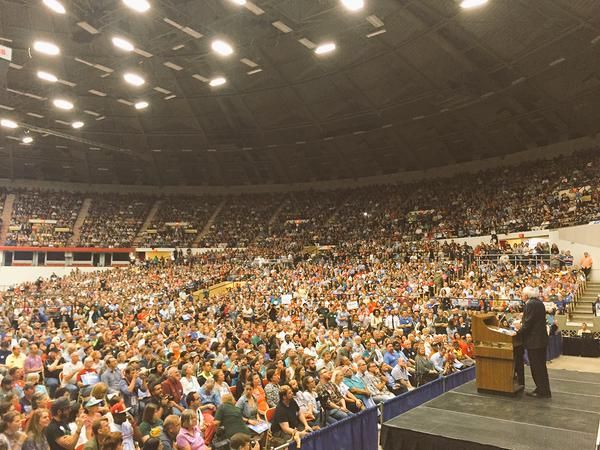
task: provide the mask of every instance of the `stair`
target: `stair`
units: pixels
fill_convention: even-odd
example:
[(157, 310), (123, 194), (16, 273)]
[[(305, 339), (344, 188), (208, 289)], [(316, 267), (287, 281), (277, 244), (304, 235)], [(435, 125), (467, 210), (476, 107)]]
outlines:
[(81, 230), (84, 223), (88, 215), (92, 202), (92, 198), (85, 198), (79, 211), (78, 216), (73, 227), (73, 234), (69, 242), (70, 246), (75, 246), (79, 243), (81, 235)]
[(143, 242), (145, 235), (146, 231), (152, 223), (163, 201), (159, 199), (160, 200), (156, 200), (149, 212), (142, 226), (133, 242), (133, 247), (139, 247)]
[(271, 217), (268, 222), (269, 227), (275, 222), (281, 211), (284, 207), (286, 204), (287, 196), (286, 196)]
[(14, 203), (16, 198), (16, 194), (11, 193), (6, 196), (1, 218), (2, 218), (2, 226), (0, 230), (0, 244), (4, 246), (6, 239), (11, 221)]
[(193, 242), (192, 247), (198, 247), (202, 238), (206, 236), (210, 230), (210, 228), (213, 224), (220, 213), (226, 204), (228, 199), (224, 199), (218, 206), (215, 211), (204, 226), (200, 233), (196, 237)]
[(592, 305), (595, 301), (600, 293), (600, 283), (592, 283), (588, 283), (582, 296), (578, 300), (571, 315), (571, 321), (580, 322), (585, 322), (589, 323), (594, 321), (594, 316), (592, 310)]

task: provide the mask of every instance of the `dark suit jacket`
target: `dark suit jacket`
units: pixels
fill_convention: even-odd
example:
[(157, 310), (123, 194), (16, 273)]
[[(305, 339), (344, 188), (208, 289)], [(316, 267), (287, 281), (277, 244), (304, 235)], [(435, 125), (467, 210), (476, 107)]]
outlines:
[(521, 330), (519, 332), (522, 337), (525, 348), (530, 349), (537, 349), (546, 348), (548, 343), (548, 335), (546, 329), (546, 312), (543, 302), (536, 298), (532, 298), (525, 304)]

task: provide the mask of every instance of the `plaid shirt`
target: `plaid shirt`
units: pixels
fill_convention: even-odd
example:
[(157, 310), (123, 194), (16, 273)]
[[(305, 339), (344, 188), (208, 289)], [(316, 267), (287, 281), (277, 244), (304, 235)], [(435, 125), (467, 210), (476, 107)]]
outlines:
[(337, 386), (331, 382), (329, 382), (324, 384), (320, 383), (317, 387), (317, 392), (320, 396), (325, 392), (329, 397), (330, 401), (334, 403), (339, 404), (342, 399), (342, 396)]

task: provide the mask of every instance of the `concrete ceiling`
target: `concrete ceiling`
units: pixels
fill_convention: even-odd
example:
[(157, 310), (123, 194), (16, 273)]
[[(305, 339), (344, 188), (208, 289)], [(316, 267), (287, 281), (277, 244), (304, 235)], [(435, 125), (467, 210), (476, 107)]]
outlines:
[[(285, 183), (352, 178), (427, 168), (502, 155), (578, 137), (595, 135), (600, 129), (600, 2), (593, 0), (492, 0), (482, 8), (463, 11), (456, 0), (367, 0), (365, 9), (351, 14), (336, 0), (256, 0), (242, 7), (229, 0), (151, 0), (152, 8), (144, 14), (132, 12), (119, 0), (63, 0), (67, 14), (55, 14), (38, 1), (0, 0), (0, 43), (14, 48), (12, 64), (0, 77), (0, 116), (20, 123), (17, 130), (0, 129), (0, 178), (127, 184), (172, 185), (227, 185)], [(30, 49), (37, 38), (53, 41), (61, 48), (61, 55), (49, 58)], [(210, 43), (220, 37), (234, 45), (234, 55), (224, 58), (211, 51)], [(116, 35), (129, 39), (137, 49), (129, 54), (115, 48), (110, 39)], [(310, 45), (334, 40), (337, 51), (317, 57)], [(135, 71), (147, 79), (138, 89), (122, 81), (126, 71)], [(68, 98), (76, 106), (69, 112), (58, 110), (51, 101), (58, 97)], [(42, 82), (35, 74), (42, 69), (57, 75), (58, 83)], [(228, 79), (224, 86), (211, 87), (207, 81), (220, 75)], [(19, 142), (27, 129), (35, 141), (29, 146)], [(139, 112), (132, 105), (140, 99), (151, 104)], [(76, 119), (86, 123), (79, 131), (69, 125)], [(274, 21), (287, 25), (289, 33), (274, 27)]]

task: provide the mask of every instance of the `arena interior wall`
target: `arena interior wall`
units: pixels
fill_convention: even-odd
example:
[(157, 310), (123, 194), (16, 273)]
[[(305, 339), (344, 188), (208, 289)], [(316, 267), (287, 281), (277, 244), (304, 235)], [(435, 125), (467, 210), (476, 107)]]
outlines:
[(386, 184), (410, 183), (435, 178), (445, 178), (463, 174), (474, 174), (481, 171), (494, 168), (519, 166), (535, 160), (546, 159), (551, 159), (561, 155), (568, 155), (578, 151), (600, 148), (600, 135), (593, 137), (585, 137), (509, 154), (505, 156), (473, 161), (425, 170), (399, 172), (392, 174), (352, 179), (308, 182), (308, 183), (229, 186), (149, 186), (129, 185), (68, 183), (32, 180), (18, 180), (0, 179), (0, 186), (14, 188), (60, 190), (82, 192), (103, 192), (161, 194), (219, 195), (234, 194), (246, 194), (272, 192), (287, 192), (311, 190), (332, 190)]

